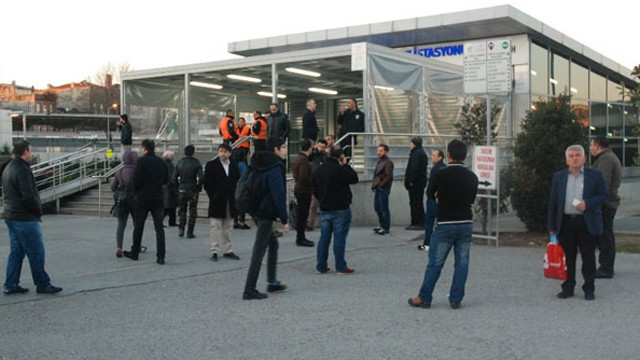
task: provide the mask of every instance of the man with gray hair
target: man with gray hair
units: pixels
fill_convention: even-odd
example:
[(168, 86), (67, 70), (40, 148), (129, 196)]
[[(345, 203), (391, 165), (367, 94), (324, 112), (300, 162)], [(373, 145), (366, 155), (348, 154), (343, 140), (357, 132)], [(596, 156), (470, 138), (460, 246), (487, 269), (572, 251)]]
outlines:
[(314, 99), (309, 99), (306, 104), (306, 109), (303, 116), (303, 121), (302, 138), (311, 140), (315, 142), (317, 140), (319, 129), (317, 124), (316, 115), (316, 110), (317, 104)]
[(578, 248), (582, 258), (582, 273), (584, 280), (583, 291), (586, 300), (595, 300), (594, 285), (596, 268), (595, 255), (596, 239), (603, 234), (603, 226), (601, 206), (608, 197), (605, 179), (599, 170), (584, 167), (586, 159), (584, 148), (580, 145), (572, 145), (567, 148), (565, 155), (568, 168), (555, 173), (553, 178), (548, 211), (548, 229), (551, 242), (559, 242), (564, 250), (567, 264), (567, 279), (562, 285), (562, 291), (556, 295), (562, 300), (574, 296), (576, 259)]

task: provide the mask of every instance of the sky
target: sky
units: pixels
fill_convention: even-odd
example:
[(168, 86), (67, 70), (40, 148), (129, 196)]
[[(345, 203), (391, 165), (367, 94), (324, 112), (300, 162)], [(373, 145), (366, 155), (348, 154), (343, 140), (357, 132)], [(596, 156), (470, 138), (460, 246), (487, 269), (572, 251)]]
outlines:
[(389, 2), (352, 0), (294, 1), (198, 1), (190, 0), (153, 2), (134, 0), (86, 1), (64, 0), (50, 1), (34, 0), (30, 1), (4, 0), (0, 12), (2, 39), (0, 43), (0, 83), (10, 83), (15, 80), (18, 85), (44, 88), (48, 84), (57, 85), (84, 80), (95, 75), (105, 64), (129, 63), (134, 70), (140, 70), (229, 59), (236, 57), (226, 51), (229, 42), (296, 33), (448, 13), (509, 4), (630, 69), (640, 63), (640, 44), (636, 30), (637, 18), (640, 13), (640, 1), (598, 1), (591, 5), (584, 1), (514, 0), (510, 2), (485, 0), (427, 1), (394, 0)]

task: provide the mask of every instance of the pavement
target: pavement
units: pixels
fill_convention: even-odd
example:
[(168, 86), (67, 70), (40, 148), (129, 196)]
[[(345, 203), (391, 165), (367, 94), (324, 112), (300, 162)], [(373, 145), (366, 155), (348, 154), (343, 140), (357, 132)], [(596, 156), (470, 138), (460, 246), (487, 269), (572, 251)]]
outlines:
[[(428, 253), (416, 250), (418, 233), (392, 227), (390, 236), (374, 236), (369, 228), (352, 228), (347, 243), (347, 262), (357, 273), (345, 276), (315, 274), (315, 249), (295, 247), (293, 233), (280, 238), (278, 278), (290, 288), (261, 301), (241, 301), (255, 230), (234, 230), (232, 237), (233, 249), (242, 259), (238, 261), (222, 259), (215, 263), (209, 260), (208, 225), (196, 224), (196, 239), (177, 238), (177, 228), (167, 228), (167, 263), (163, 266), (155, 264), (155, 244), (152, 224), (147, 222), (143, 242), (150, 250), (137, 262), (114, 256), (116, 219), (53, 215), (42, 218), (48, 270), (55, 285), (65, 288), (59, 295), (37, 295), (31, 280), (28, 263), (24, 263), (21, 285), (31, 290), (25, 295), (0, 296), (0, 359), (339, 359), (540, 359), (544, 358), (589, 359), (635, 359), (640, 351), (637, 332), (640, 321), (640, 254), (617, 254), (615, 279), (596, 280), (596, 301), (585, 301), (579, 288), (574, 299), (557, 300), (560, 282), (542, 278), (543, 247), (526, 248), (473, 246), (469, 278), (462, 310), (449, 309), (446, 295), (451, 282), (453, 259), (449, 258), (436, 289), (432, 309), (417, 309), (407, 306), (407, 299), (416, 295), (424, 274)], [(8, 249), (7, 230), (0, 230), (0, 270), (5, 268)], [(266, 287), (264, 267), (258, 284), (261, 291)], [(307, 233), (311, 240), (318, 241), (319, 230)], [(131, 223), (124, 244), (131, 245)], [(335, 268), (331, 255), (329, 266)]]

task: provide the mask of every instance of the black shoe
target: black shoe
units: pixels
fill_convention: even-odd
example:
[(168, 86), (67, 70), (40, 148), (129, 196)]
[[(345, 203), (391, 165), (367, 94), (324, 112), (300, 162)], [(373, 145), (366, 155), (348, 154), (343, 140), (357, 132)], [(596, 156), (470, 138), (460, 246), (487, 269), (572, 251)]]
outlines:
[(62, 288), (51, 285), (49, 285), (47, 286), (37, 287), (36, 291), (37, 293), (52, 294), (57, 293), (63, 290)]
[(449, 304), (451, 308), (452, 309), (456, 310), (461, 308), (461, 302), (450, 302)]
[(245, 230), (249, 230), (252, 228), (245, 223), (243, 224), (241, 224), (240, 229)]
[(185, 232), (184, 228), (182, 227), (180, 227), (179, 230), (178, 236), (181, 237), (183, 237)]
[(574, 296), (574, 293), (572, 292), (567, 292), (563, 290), (557, 294), (557, 298), (561, 299), (565, 299), (570, 298)]
[(610, 279), (614, 277), (613, 272), (609, 272), (605, 271), (600, 268), (598, 269), (597, 269), (595, 274), (595, 278), (599, 279), (604, 278)]
[(389, 231), (383, 229), (379, 229), (376, 233), (376, 234), (381, 235), (388, 235), (389, 233)]
[(418, 245), (418, 247), (417, 248), (422, 251), (429, 251), (429, 245)]
[(405, 230), (409, 230), (416, 231), (424, 230), (424, 227), (419, 225), (412, 225), (405, 227)]
[(314, 242), (307, 239), (302, 239), (304, 240), (297, 240), (296, 243), (297, 246), (306, 247), (314, 247)]
[(238, 223), (234, 223), (233, 228), (234, 229), (240, 229), (243, 227)]
[(213, 253), (211, 257), (211, 261), (217, 262), (218, 261), (218, 257), (217, 253)]
[(236, 260), (240, 260), (239, 256), (238, 256), (232, 252), (229, 253), (225, 254), (224, 253), (223, 257), (229, 259)]
[(23, 294), (29, 291), (27, 288), (23, 288), (19, 286), (18, 286), (11, 290), (4, 290), (4, 294), (6, 295), (19, 294)]
[(278, 282), (274, 284), (269, 284), (267, 287), (267, 292), (278, 292), (283, 291), (287, 289), (287, 286)]
[(140, 249), (140, 253), (146, 253), (147, 251), (147, 247), (145, 246), (141, 246)]
[(586, 301), (587, 300), (590, 301), (595, 300), (595, 296), (594, 293), (590, 292), (592, 293), (585, 293), (584, 297)]
[(156, 261), (156, 263), (160, 265), (164, 265), (165, 264), (165, 260), (161, 258), (158, 258)]
[(266, 299), (269, 295), (262, 293), (259, 292), (255, 289), (249, 291), (245, 291), (242, 296), (243, 300), (259, 300)]
[(374, 233), (378, 233), (378, 231), (382, 229), (381, 227), (375, 227), (372, 229)]
[(169, 223), (169, 227), (175, 227), (180, 226), (176, 223)]
[(133, 253), (132, 251), (123, 251), (124, 258), (125, 257), (126, 257), (132, 260), (137, 261), (139, 258), (137, 253)]
[(313, 231), (314, 229), (313, 227), (307, 226), (305, 227), (305, 231)]
[(188, 233), (186, 237), (189, 239), (192, 239), (197, 237), (192, 233)]
[(277, 239), (278, 238), (283, 236), (283, 233), (277, 230), (274, 230), (274, 235)]

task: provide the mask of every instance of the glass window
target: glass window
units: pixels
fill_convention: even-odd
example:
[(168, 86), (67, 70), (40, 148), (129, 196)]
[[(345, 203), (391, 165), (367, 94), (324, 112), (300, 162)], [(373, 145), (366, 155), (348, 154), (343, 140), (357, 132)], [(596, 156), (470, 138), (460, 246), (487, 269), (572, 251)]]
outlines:
[(571, 86), (570, 90), (571, 94), (575, 98), (584, 99), (588, 99), (589, 97), (588, 93), (589, 89), (589, 74), (588, 69), (577, 64), (571, 62)]
[(549, 78), (550, 94), (555, 96), (560, 94), (569, 92), (569, 60), (561, 56), (556, 54), (552, 54), (551, 61), (551, 68), (550, 66), (551, 73)]
[(640, 166), (640, 157), (639, 153), (640, 147), (640, 143), (638, 139), (630, 139), (625, 142), (625, 158), (622, 166), (628, 167), (633, 166)]
[(589, 97), (591, 101), (602, 101), (602, 102), (606, 101), (606, 80), (604, 77), (593, 72), (591, 72), (590, 77), (590, 97)]
[(586, 101), (580, 101), (572, 100), (571, 105), (572, 111), (577, 115), (579, 120), (584, 127), (590, 126), (589, 125), (589, 109), (588, 102)]
[(612, 150), (614, 154), (616, 154), (622, 164), (625, 164), (624, 160), (623, 151), (624, 143), (622, 139), (609, 139), (610, 147)]
[(541, 47), (531, 42), (531, 90), (532, 94), (547, 95), (548, 91), (547, 88), (548, 80), (548, 60), (547, 56), (548, 52), (547, 49)]
[(634, 137), (634, 133), (633, 131), (635, 127), (639, 125), (638, 114), (638, 108), (635, 106), (624, 106), (624, 110), (625, 132), (624, 133), (626, 138)]
[(624, 87), (619, 84), (614, 82), (610, 80), (607, 81), (608, 95), (608, 101), (611, 102), (622, 102), (623, 100), (623, 91)]
[(623, 106), (616, 104), (607, 104), (608, 112), (608, 136), (619, 137), (623, 137)]
[(631, 93), (631, 89), (627, 87), (625, 87), (624, 98), (624, 102), (629, 103), (631, 102), (631, 96), (630, 98)]
[(606, 103), (592, 102), (590, 111), (591, 115), (591, 120), (590, 124), (591, 136), (596, 136), (600, 135), (602, 136), (606, 136), (606, 119), (607, 105)]

